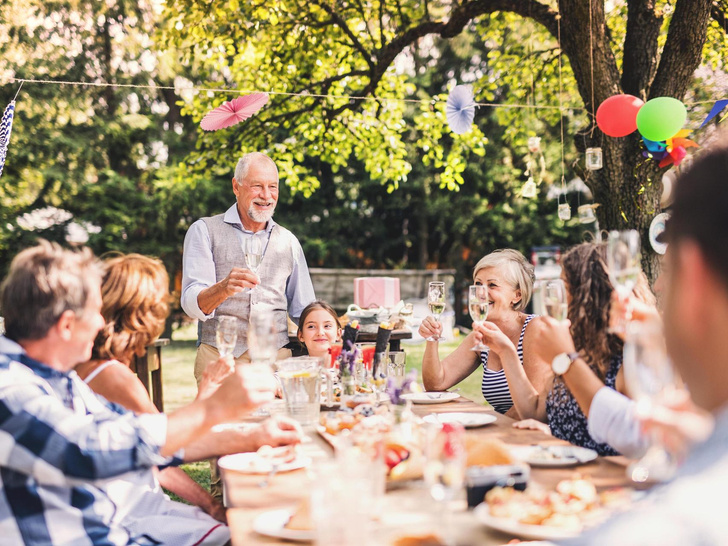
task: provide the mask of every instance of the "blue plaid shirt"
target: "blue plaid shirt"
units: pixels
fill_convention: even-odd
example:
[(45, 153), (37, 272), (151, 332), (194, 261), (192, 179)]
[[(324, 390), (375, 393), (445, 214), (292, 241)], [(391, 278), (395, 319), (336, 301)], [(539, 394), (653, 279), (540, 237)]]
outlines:
[(144, 536), (131, 536), (115, 518), (118, 508), (105, 491), (105, 483), (130, 471), (151, 472), (151, 467), (169, 463), (170, 459), (160, 456), (159, 450), (166, 440), (167, 420), (163, 414), (135, 415), (96, 396), (74, 371), (63, 373), (48, 367), (24, 354), (21, 347), (8, 339), (0, 337), (0, 542), (7, 544), (94, 544), (98, 545), (150, 544)]

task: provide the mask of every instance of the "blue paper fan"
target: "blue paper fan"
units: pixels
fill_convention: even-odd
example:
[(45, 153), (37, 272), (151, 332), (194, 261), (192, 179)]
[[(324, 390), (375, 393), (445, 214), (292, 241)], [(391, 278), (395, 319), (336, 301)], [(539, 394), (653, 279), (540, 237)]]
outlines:
[(462, 134), (468, 132), (471, 128), (474, 117), (475, 102), (473, 92), (471, 86), (467, 85), (457, 85), (451, 92), (448, 97), (446, 104), (446, 116), (450, 129), (457, 134)]

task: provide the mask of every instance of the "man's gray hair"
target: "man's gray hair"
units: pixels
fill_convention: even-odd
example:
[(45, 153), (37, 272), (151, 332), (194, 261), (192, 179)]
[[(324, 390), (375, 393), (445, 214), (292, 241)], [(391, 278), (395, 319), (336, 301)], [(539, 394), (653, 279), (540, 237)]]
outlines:
[(65, 311), (70, 310), (79, 315), (84, 312), (89, 294), (100, 286), (103, 268), (88, 248), (76, 252), (64, 249), (57, 244), (41, 240), (37, 246), (22, 251), (12, 261), (8, 275), (0, 288), (0, 303), (4, 316), (7, 337), (16, 341), (23, 340), (36, 340), (44, 338)]
[(246, 178), (251, 164), (257, 161), (268, 161), (276, 169), (276, 173), (278, 173), (277, 167), (274, 161), (267, 155), (261, 152), (251, 152), (244, 155), (237, 163), (234, 174), (234, 178), (238, 184), (242, 184)]

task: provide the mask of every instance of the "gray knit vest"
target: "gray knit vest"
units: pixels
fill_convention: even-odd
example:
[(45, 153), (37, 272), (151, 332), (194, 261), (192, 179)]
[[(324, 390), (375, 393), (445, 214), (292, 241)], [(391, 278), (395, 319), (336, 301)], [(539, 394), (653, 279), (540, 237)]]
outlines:
[[(237, 341), (233, 354), (237, 358), (248, 349), (247, 334), (251, 308), (255, 311), (272, 310), (277, 327), (278, 335), (277, 344), (279, 349), (288, 343), (287, 306), (286, 287), (294, 265), (294, 248), (298, 246), (296, 237), (288, 230), (276, 224), (272, 228), (269, 240), (257, 273), (261, 281), (252, 291), (247, 289), (226, 299), (215, 311), (215, 317), (226, 315), (236, 316), (240, 321)], [(217, 282), (225, 278), (234, 267), (246, 268), (241, 242), (240, 230), (223, 221), (224, 214), (203, 218), (208, 229)], [(199, 336), (200, 342), (216, 346), (215, 334), (218, 320), (214, 317), (200, 323)]]

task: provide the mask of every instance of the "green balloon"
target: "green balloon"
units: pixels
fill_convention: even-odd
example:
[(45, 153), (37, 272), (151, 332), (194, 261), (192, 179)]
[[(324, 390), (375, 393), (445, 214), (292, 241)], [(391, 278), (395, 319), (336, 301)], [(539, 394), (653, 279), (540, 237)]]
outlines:
[(638, 112), (637, 117), (637, 127), (641, 135), (647, 139), (658, 142), (663, 141), (674, 136), (684, 126), (687, 116), (687, 111), (685, 105), (680, 101), (674, 98), (668, 97), (659, 97), (650, 100), (643, 105)]

